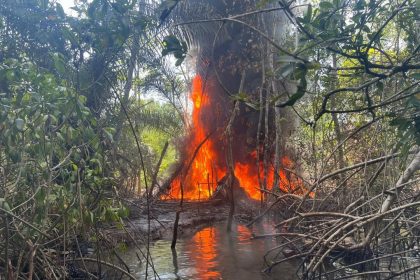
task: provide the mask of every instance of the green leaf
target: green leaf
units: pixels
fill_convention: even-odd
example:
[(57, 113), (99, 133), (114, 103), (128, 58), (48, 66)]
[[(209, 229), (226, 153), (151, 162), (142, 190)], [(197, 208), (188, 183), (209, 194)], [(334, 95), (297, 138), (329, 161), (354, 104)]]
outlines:
[(286, 78), (292, 73), (294, 69), (294, 65), (292, 64), (286, 64), (281, 67), (276, 71), (278, 75), (282, 78)]
[(300, 61), (295, 58), (291, 56), (285, 55), (284, 56), (280, 56), (278, 59), (279, 62), (286, 62), (293, 63), (291, 62), (295, 63)]
[(380, 92), (382, 92), (384, 88), (384, 84), (380, 81), (379, 80), (376, 84), (377, 87)]
[(114, 129), (112, 128), (104, 128), (103, 130), (105, 134), (111, 143), (112, 142), (114, 141), (113, 136)]
[(93, 19), (95, 16), (96, 9), (97, 11), (99, 7), (101, 1), (99, 0), (95, 0), (91, 2), (87, 10), (87, 13), (89, 17)]
[(75, 36), (72, 31), (68, 28), (67, 27), (63, 27), (62, 32), (64, 38), (68, 40), (69, 40), (72, 45), (77, 46), (78, 44), (77, 40)]
[(36, 193), (35, 198), (35, 199), (38, 205), (42, 205), (44, 204), (46, 200), (47, 194), (44, 188), (42, 188)]
[(161, 12), (159, 19), (161, 23), (165, 21), (165, 19), (169, 16), (172, 11), (176, 6), (178, 4), (179, 0), (165, 0), (167, 1), (163, 1), (160, 6), (159, 9)]
[(128, 7), (127, 7), (124, 5), (120, 3), (116, 2), (115, 3), (111, 3), (111, 5), (118, 13), (123, 14), (126, 12)]
[(78, 96), (78, 100), (81, 104), (85, 104), (87, 99), (86, 96), (82, 95), (80, 95)]
[(63, 55), (59, 53), (55, 53), (51, 55), (54, 63), (54, 65), (58, 73), (62, 75), (66, 73), (65, 64), (66, 66), (65, 60)]
[(181, 65), (184, 59), (182, 58), (180, 58), (176, 60), (175, 66), (177, 66), (177, 67)]
[(306, 65), (300, 65), (299, 68), (300, 73), (301, 71), (301, 75), (300, 82), (297, 88), (297, 92), (290, 97), (287, 101), (281, 104), (276, 105), (281, 108), (284, 107), (288, 106), (292, 106), (300, 99), (305, 95), (307, 86), (306, 76), (307, 72), (307, 68)]
[(10, 205), (9, 205), (5, 199), (6, 198), (0, 198), (0, 207), (7, 211), (11, 211)]
[(118, 210), (118, 213), (119, 217), (124, 218), (128, 217), (129, 213), (129, 209), (123, 206)]
[(390, 121), (390, 123), (391, 126), (397, 126), (401, 127), (405, 129), (409, 126), (409, 122), (406, 119), (402, 118), (396, 118)]
[(420, 80), (420, 72), (415, 72), (411, 74), (410, 77), (416, 80)]
[(365, 24), (362, 28), (363, 31), (367, 33), (370, 33), (371, 32), (370, 28), (366, 25)]
[(242, 101), (247, 101), (248, 97), (248, 95), (244, 92), (239, 92), (239, 93), (233, 96), (232, 98), (233, 100)]
[(57, 15), (61, 18), (65, 18), (65, 16), (66, 16), (63, 8), (61, 4), (57, 3), (56, 4), (56, 9)]
[(365, 8), (366, 4), (367, 3), (363, 0), (358, 0), (355, 6), (355, 10), (363, 10)]
[(19, 118), (18, 117), (15, 121), (16, 126), (18, 130), (23, 131), (24, 125), (24, 120)]
[(322, 1), (324, 2), (320, 2), (319, 7), (324, 10), (326, 10), (333, 9), (334, 7), (332, 3), (327, 1)]
[(186, 56), (187, 51), (188, 51), (187, 45), (183, 40), (182, 42), (177, 38), (173, 35), (169, 35), (164, 38), (163, 42), (163, 46), (162, 55), (165, 56), (170, 54), (174, 55), (175, 59), (177, 57), (176, 66), (178, 66), (182, 63)]
[(307, 69), (312, 69), (317, 70), (321, 69), (321, 64), (318, 62), (313, 62), (306, 64)]
[(246, 105), (251, 108), (258, 111), (260, 109), (258, 104), (255, 104), (250, 102), (244, 101), (245, 105)]
[(75, 6), (74, 7), (70, 7), (70, 9), (75, 11), (79, 13), (82, 13), (83, 11), (83, 10)]
[(64, 143), (65, 141), (65, 140), (61, 133), (59, 132), (57, 132), (56, 135), (59, 140), (60, 141)]
[(304, 18), (306, 22), (310, 23), (309, 22), (311, 21), (312, 15), (312, 5), (310, 4), (308, 4), (308, 7)]
[(278, 105), (277, 106), (281, 108), (288, 106), (292, 106), (300, 99), (305, 95), (305, 91), (302, 87), (298, 86), (298, 91), (294, 94), (285, 102)]
[(92, 211), (88, 211), (87, 214), (87, 220), (88, 224), (93, 224), (94, 222), (94, 213)]

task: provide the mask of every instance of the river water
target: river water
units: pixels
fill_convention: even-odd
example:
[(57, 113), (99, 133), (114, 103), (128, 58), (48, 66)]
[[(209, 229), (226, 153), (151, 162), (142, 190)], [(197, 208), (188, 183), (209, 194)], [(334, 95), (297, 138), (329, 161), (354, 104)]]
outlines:
[[(262, 279), (266, 280), (283, 279), (281, 280), (297, 279), (295, 273), (296, 265), (289, 263), (285, 263), (277, 267), (268, 275), (261, 273), (264, 266), (263, 257), (267, 250), (276, 246), (276, 241), (270, 238), (250, 240), (252, 233), (260, 234), (273, 232), (270, 225), (263, 223), (251, 230), (243, 225), (234, 223), (231, 233), (226, 232), (226, 225), (222, 223), (205, 227), (190, 235), (181, 236), (178, 241), (175, 252), (170, 249), (171, 240), (159, 240), (151, 244), (150, 249), (154, 269), (148, 268), (148, 279), (188, 279), (207, 280), (211, 279), (254, 280)], [(145, 279), (145, 261), (139, 262), (140, 250), (131, 249), (125, 253), (123, 258), (128, 265), (132, 274), (138, 279)]]

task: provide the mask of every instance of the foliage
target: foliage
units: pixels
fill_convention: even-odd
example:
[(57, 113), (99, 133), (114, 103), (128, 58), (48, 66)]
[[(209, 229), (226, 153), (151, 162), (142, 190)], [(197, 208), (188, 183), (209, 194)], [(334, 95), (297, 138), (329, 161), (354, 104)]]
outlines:
[[(321, 106), (312, 122), (316, 122), (324, 114), (336, 110), (344, 113), (348, 111), (366, 112), (384, 109), (387, 104), (383, 106), (371, 103), (376, 101), (380, 101), (384, 94), (392, 96), (392, 100), (402, 96), (397, 101), (402, 100), (406, 110), (415, 112), (414, 104), (416, 91), (416, 77), (419, 67), (415, 62), (418, 55), (418, 40), (412, 36), (412, 30), (416, 30), (415, 21), (415, 3), (406, 0), (402, 3), (383, 1), (338, 1), (322, 1), (316, 6), (309, 4), (303, 16), (296, 15), (283, 3), (286, 12), (296, 17), (296, 26), (299, 38), (299, 45), (294, 53), (299, 56), (290, 58), (296, 61), (294, 73), (298, 72), (298, 77), (303, 76), (297, 67), (302, 67), (319, 76), (319, 67), (326, 80), (315, 81), (320, 88), (325, 89)], [(357, 107), (328, 108), (329, 102), (335, 95), (340, 95), (344, 98), (353, 99), (358, 102)], [(389, 85), (398, 81), (400, 91), (396, 97), (384, 90), (385, 83)], [(333, 90), (328, 91), (331, 87), (329, 78), (334, 71), (338, 74), (340, 87)], [(391, 26), (397, 27), (398, 38), (387, 28)], [(332, 56), (336, 57), (336, 66), (331, 66)], [(315, 60), (311, 63), (303, 62), (305, 57)], [(310, 65), (319, 65), (312, 71)], [(399, 14), (401, 9), (407, 10), (404, 14)], [(412, 115), (410, 119), (415, 122), (416, 116)], [(402, 22), (405, 24), (396, 25)]]
[[(294, 45), (282, 44), (278, 50), (280, 63), (276, 65), (275, 77), (281, 80), (288, 79), (295, 87), (280, 98), (278, 107), (291, 107), (303, 124), (291, 138), (299, 159), (303, 163), (302, 173), (311, 190), (316, 192), (317, 200), (308, 201), (309, 195), (300, 201), (296, 210), (298, 214), (285, 222), (291, 229), (290, 237), (296, 234), (293, 245), (300, 244), (296, 252), (302, 252), (306, 262), (302, 271), (303, 278), (331, 277), (335, 278), (370, 275), (378, 271), (384, 272), (384, 265), (391, 265), (394, 259), (385, 255), (397, 252), (402, 255), (419, 241), (416, 235), (418, 219), (418, 207), (409, 203), (417, 203), (419, 159), (418, 146), (420, 142), (419, 109), (419, 37), (413, 34), (418, 31), (418, 4), (414, 1), (371, 1), (357, 0), (347, 1), (334, 0), (315, 2), (309, 1), (301, 6), (295, 1), (279, 1), (278, 5), (293, 28), (289, 38), (296, 39)], [(401, 274), (408, 275), (418, 268), (417, 263), (405, 271), (405, 264), (399, 262), (394, 264)], [(299, 242), (302, 237), (311, 239), (315, 236), (314, 242), (308, 246)], [(403, 223), (414, 232), (401, 236)], [(334, 266), (335, 275), (322, 269), (326, 264)], [(273, 262), (277, 265), (288, 258), (276, 257)], [(347, 260), (347, 256), (362, 258), (357, 261)], [(373, 256), (382, 259), (377, 263), (373, 260)], [(364, 264), (360, 267), (354, 265), (359, 261)], [(341, 256), (334, 256), (335, 252), (340, 252)], [(320, 218), (325, 223), (319, 225)]]
[(77, 231), (86, 230), (99, 220), (110, 219), (107, 213), (115, 211), (125, 216), (124, 207), (100, 202), (103, 193), (111, 190), (114, 179), (106, 175), (106, 156), (103, 150), (99, 134), (107, 130), (95, 131), (96, 121), (85, 104), (86, 98), (75, 93), (68, 83), (41, 69), (23, 57), (22, 60), (7, 59), (0, 66), (0, 76), (3, 86), (0, 102), (1, 111), (0, 128), (0, 147), (2, 174), (1, 196), (4, 210), (6, 204), (9, 216), (3, 211), (3, 217), (17, 217), (30, 224), (35, 231), (22, 224), (18, 224), (7, 233), (11, 247), (9, 256), (12, 260), (19, 255), (19, 246), (29, 246), (45, 241), (45, 237), (60, 236), (64, 227), (73, 228)]
[[(158, 161), (166, 141), (170, 143), (168, 150), (164, 156), (159, 172), (159, 181), (168, 177), (168, 168), (177, 161), (177, 152), (172, 139), (179, 137), (179, 132), (183, 130), (179, 115), (170, 104), (160, 104), (154, 101), (144, 101), (137, 103), (133, 101), (131, 105), (134, 112), (131, 117), (135, 129), (141, 140), (142, 145), (141, 147), (145, 164), (147, 179), (150, 182), (155, 171), (155, 163)], [(135, 140), (129, 128), (126, 128), (117, 151), (117, 158), (120, 163), (117, 167), (125, 180), (123, 184), (134, 190), (144, 190), (145, 187), (143, 174), (138, 171), (142, 169), (141, 165), (140, 158), (131, 156), (136, 154)]]
[[(0, 1), (0, 215), (2, 226), (0, 233), (2, 256), (0, 260), (0, 271), (7, 274), (6, 279), (28, 275), (48, 279), (69, 277), (69, 268), (62, 265), (67, 259), (77, 257), (79, 242), (95, 241), (97, 251), (104, 240), (98, 229), (104, 223), (115, 222), (121, 226), (122, 220), (128, 216), (128, 208), (121, 203), (120, 196), (132, 188), (127, 183), (128, 179), (135, 180), (143, 169), (153, 174), (162, 145), (149, 135), (165, 141), (180, 128), (179, 113), (174, 110), (175, 103), (165, 106), (138, 103), (138, 95), (133, 95), (141, 86), (141, 79), (135, 70), (152, 65), (159, 65), (159, 57), (151, 48), (139, 48), (140, 43), (148, 42), (157, 23), (153, 14), (141, 10), (142, 1), (82, 1), (72, 9), (78, 13), (78, 17), (67, 16), (57, 1)], [(174, 161), (175, 152), (172, 145), (161, 166), (163, 171)], [(135, 133), (141, 141), (139, 151), (127, 118), (135, 122)], [(139, 152), (147, 156), (144, 162), (137, 161)], [(121, 140), (118, 134), (121, 130), (125, 133)], [(168, 84), (170, 76), (161, 80)], [(49, 252), (56, 252), (58, 256), (52, 256)]]
[(187, 51), (187, 46), (185, 42), (183, 41), (179, 41), (174, 35), (170, 35), (165, 37), (163, 41), (163, 45), (164, 47), (162, 51), (162, 55), (165, 56), (169, 54), (173, 54), (173, 56), (177, 59), (176, 62), (175, 66), (179, 66), (184, 60), (186, 56)]

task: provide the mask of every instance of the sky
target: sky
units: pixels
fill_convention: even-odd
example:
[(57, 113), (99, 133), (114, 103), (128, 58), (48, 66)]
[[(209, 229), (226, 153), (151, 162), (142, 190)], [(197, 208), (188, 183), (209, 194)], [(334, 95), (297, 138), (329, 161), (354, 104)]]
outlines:
[(67, 14), (71, 14), (72, 12), (73, 11), (69, 8), (74, 6), (74, 0), (57, 0), (57, 2), (61, 4), (64, 10)]

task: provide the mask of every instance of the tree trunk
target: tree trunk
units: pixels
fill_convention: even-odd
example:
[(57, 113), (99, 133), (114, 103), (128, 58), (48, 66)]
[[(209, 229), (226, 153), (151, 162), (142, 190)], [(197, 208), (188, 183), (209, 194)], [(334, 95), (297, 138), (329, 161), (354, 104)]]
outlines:
[[(235, 209), (234, 194), (234, 184), (236, 179), (234, 171), (234, 166), (233, 151), (232, 146), (233, 138), (232, 127), (235, 120), (236, 116), (239, 112), (239, 102), (235, 100), (233, 112), (230, 119), (228, 124), (226, 128), (226, 132), (228, 143), (227, 160), (228, 170), (229, 174), (228, 175), (227, 184), (229, 188), (230, 195), (230, 207), (227, 225), (227, 231), (230, 233)], [(245, 77), (245, 69), (242, 73), (240, 84), (238, 92), (242, 92), (244, 87)]]
[[(270, 87), (267, 87), (265, 101), (265, 112), (264, 123), (265, 127), (264, 132), (264, 140), (263, 161), (263, 167), (264, 171), (263, 176), (263, 190), (267, 190), (267, 183), (268, 173), (270, 144), (269, 139), (269, 116), (270, 108), (269, 104), (270, 94)], [(265, 197), (264, 200), (265, 202)], [(265, 203), (264, 201), (263, 204)]]
[[(273, 95), (277, 100), (274, 105), (275, 121), (275, 142), (274, 165), (274, 179), (273, 183), (272, 190), (276, 191), (280, 191), (280, 178), (279, 173), (281, 165), (280, 161), (281, 155), (281, 108), (278, 106), (280, 102), (280, 94), (278, 91), (277, 84), (273, 76), (271, 79), (271, 87), (273, 91)], [(269, 55), (269, 69), (270, 73), (274, 73), (274, 57), (275, 49), (271, 48)], [(273, 31), (273, 38), (276, 38), (276, 28)]]
[(401, 186), (408, 182), (412, 176), (416, 171), (420, 170), (420, 150), (415, 156), (409, 165), (400, 177), (396, 184), (395, 189), (395, 191), (389, 191), (387, 196), (381, 207), (380, 213), (386, 212), (391, 206), (395, 200), (396, 198), (403, 188)]
[(176, 213), (175, 222), (174, 220), (173, 236), (172, 240), (171, 247), (173, 250), (176, 246), (178, 233), (178, 228), (180, 216), (181, 211), (182, 213), (184, 194), (182, 181), (180, 186), (181, 194), (181, 198), (179, 208), (177, 212)]
[[(343, 138), (339, 121), (336, 113), (332, 113), (332, 118), (334, 125), (334, 130), (337, 141), (337, 145), (339, 145), (343, 140)], [(344, 158), (344, 152), (343, 145), (340, 145), (337, 150), (338, 154), (338, 165), (340, 169), (344, 168), (346, 166)], [(337, 80), (338, 82), (337, 70), (334, 70), (332, 76), (333, 80), (332, 85), (333, 83), (332, 89), (334, 89), (338, 88)], [(332, 110), (336, 110), (336, 97), (332, 95), (331, 100), (331, 104)], [(337, 55), (333, 54), (332, 59), (332, 65), (334, 69), (338, 68), (337, 67), (337, 61), (336, 56)], [(344, 177), (340, 175), (340, 182), (342, 182)]]
[(258, 177), (259, 187), (261, 190), (261, 207), (263, 206), (264, 200), (264, 192), (262, 191), (264, 187), (263, 181), (261, 177), (261, 168), (260, 164), (261, 160), (261, 155), (260, 153), (261, 149), (260, 144), (261, 146), (261, 132), (264, 114), (264, 100), (263, 96), (265, 85), (265, 58), (263, 54), (261, 61), (262, 59), (262, 67), (261, 65), (262, 70), (261, 87), (259, 91), (259, 117), (257, 131), (256, 152), (257, 158), (256, 156), (257, 171)]
[[(389, 210), (392, 205), (399, 194), (403, 189), (405, 185), (410, 179), (414, 173), (420, 170), (420, 151), (418, 151), (414, 157), (411, 162), (400, 177), (394, 187), (386, 191), (387, 195), (386, 199), (382, 202), (381, 208), (378, 212), (379, 215)], [(377, 226), (383, 218), (376, 221), (371, 225), (364, 241), (353, 246), (348, 250), (353, 250), (357, 248), (362, 248), (368, 245), (374, 236), (377, 231), (378, 227)]]
[[(124, 88), (122, 102), (126, 109), (128, 109), (128, 105), (130, 90), (131, 92), (132, 87), (134, 72), (137, 60), (137, 55), (139, 51), (139, 39), (138, 35), (134, 35), (133, 39), (130, 56), (129, 65), (127, 71), (127, 79)], [(124, 110), (121, 108), (117, 119), (119, 124), (121, 124), (116, 127), (116, 131), (114, 137), (114, 142), (116, 146), (119, 141), (122, 133), (123, 124), (122, 124), (125, 117)]]

